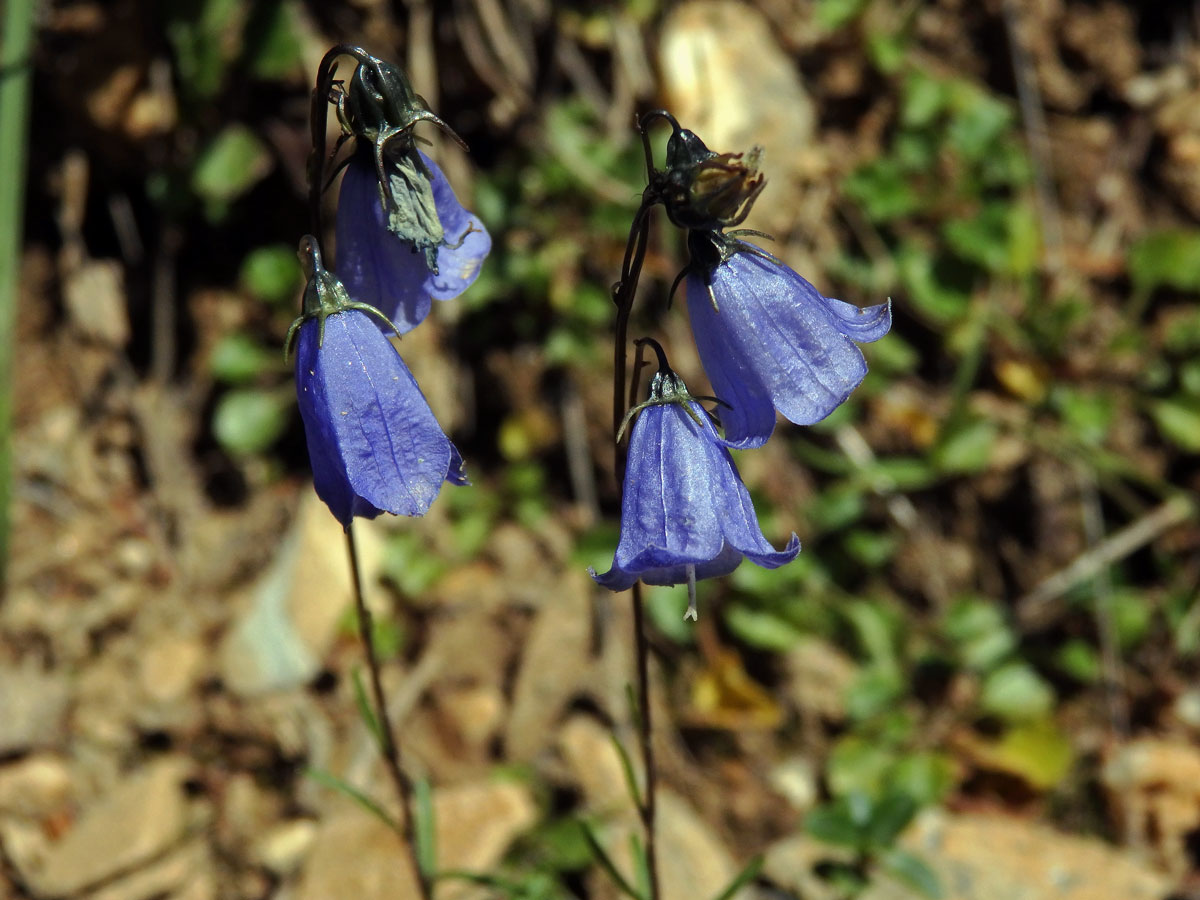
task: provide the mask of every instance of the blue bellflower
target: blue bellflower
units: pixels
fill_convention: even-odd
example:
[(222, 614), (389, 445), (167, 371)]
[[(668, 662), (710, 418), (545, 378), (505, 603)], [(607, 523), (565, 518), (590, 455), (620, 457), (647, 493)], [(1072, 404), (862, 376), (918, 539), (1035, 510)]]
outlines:
[(301, 254), (309, 273), (304, 315), (293, 324), (285, 345), (289, 352), (295, 345), (295, 373), (300, 413), (304, 424), (316, 492), (345, 528), (355, 516), (373, 518), (383, 512), (399, 515), (424, 515), (439, 493), (442, 483), (467, 484), (459, 453), (440, 428), (417, 383), (392, 344), (373, 319), (381, 316), (378, 310), (353, 301), (343, 285), (323, 268), (315, 240), (308, 236), (301, 241)]
[(465, 149), (462, 140), (430, 109), (399, 68), (356, 48), (360, 62), (338, 102), (338, 114), (345, 134), (355, 139), (355, 150), (346, 167), (340, 191), (336, 222), (337, 272), (352, 296), (377, 306), (399, 331), (406, 332), (421, 322), (431, 309), (431, 299), (448, 300), (458, 296), (475, 280), (492, 242), (481, 221), (460, 204), (440, 168), (417, 148), (413, 128), (420, 122), (434, 123)]
[(760, 248), (719, 232), (691, 233), (694, 268), (686, 275), (686, 294), (692, 329), (702, 363), (715, 393), (728, 408), (720, 414), (730, 446), (741, 448), (763, 445), (774, 429), (777, 410), (794, 424), (809, 425), (824, 419), (861, 383), (868, 369), (857, 343), (876, 341), (887, 333), (891, 325), (890, 302), (863, 308), (821, 295), (806, 279)]
[[(491, 247), (491, 238), (480, 220), (461, 205), (439, 167), (419, 149), (393, 155), (387, 148), (382, 155), (385, 173), (390, 180), (386, 189), (381, 186), (372, 154), (365, 147), (352, 157), (343, 175), (336, 220), (337, 272), (352, 296), (373, 302), (402, 333), (411, 330), (429, 314), (432, 300), (453, 300), (474, 282)], [(399, 230), (397, 207), (391, 198), (415, 187), (431, 191), (434, 216), (417, 204), (402, 204), (401, 212), (414, 208), (426, 219), (420, 226), (402, 230), (422, 233), (421, 239), (405, 238)]]
[(651, 379), (649, 400), (630, 413), (637, 416), (631, 433), (623, 490), (620, 536), (611, 570), (602, 575), (589, 571), (598, 584), (615, 591), (629, 589), (639, 577), (646, 584), (668, 585), (692, 582), (696, 579), (724, 575), (734, 570), (745, 557), (763, 568), (775, 568), (794, 559), (801, 547), (794, 532), (785, 548), (777, 552), (762, 534), (751, 500), (725, 444), (702, 407), (688, 393), (681, 379), (668, 368), (658, 346), (660, 369)]

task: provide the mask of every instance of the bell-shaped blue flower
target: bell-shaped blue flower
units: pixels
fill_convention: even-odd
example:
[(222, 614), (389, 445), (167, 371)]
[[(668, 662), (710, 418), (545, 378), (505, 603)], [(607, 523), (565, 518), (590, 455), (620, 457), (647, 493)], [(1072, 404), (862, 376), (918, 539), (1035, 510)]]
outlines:
[(372, 320), (381, 314), (367, 305), (352, 301), (344, 286), (322, 267), (314, 238), (306, 237), (300, 246), (309, 274), (304, 315), (293, 325), (287, 339), (287, 350), (295, 349), (295, 373), (299, 407), (304, 426), (317, 494), (346, 528), (355, 516), (373, 518), (383, 512), (410, 516), (423, 515), (436, 498), (444, 481), (466, 485), (461, 457), (436, 420), (417, 383), (389, 339)]
[(615, 591), (629, 589), (638, 578), (648, 584), (669, 585), (731, 573), (745, 558), (765, 568), (775, 568), (794, 559), (801, 547), (795, 533), (783, 550), (776, 551), (761, 532), (752, 502), (729, 452), (703, 408), (688, 393), (681, 379), (668, 368), (657, 344), (661, 367), (651, 380), (650, 399), (632, 413), (637, 415), (630, 438), (623, 490), (620, 536), (611, 570), (602, 575), (589, 570), (598, 584)]
[(795, 424), (814, 424), (829, 415), (860, 384), (868, 369), (857, 343), (872, 342), (886, 334), (891, 325), (890, 302), (863, 308), (821, 295), (808, 281), (762, 249), (718, 232), (692, 233), (693, 260), (701, 260), (686, 276), (687, 305), (700, 358), (716, 395), (729, 407), (720, 413), (727, 440), (732, 447), (755, 447), (765, 442), (774, 429), (776, 409)]
[(449, 300), (459, 295), (474, 282), (491, 247), (491, 239), (479, 218), (461, 206), (440, 168), (420, 150), (385, 147), (380, 153), (385, 181), (382, 186), (371, 147), (364, 143), (347, 164), (340, 191), (336, 222), (337, 258), (335, 270), (352, 296), (378, 307), (402, 333), (411, 330), (429, 314), (432, 300)]

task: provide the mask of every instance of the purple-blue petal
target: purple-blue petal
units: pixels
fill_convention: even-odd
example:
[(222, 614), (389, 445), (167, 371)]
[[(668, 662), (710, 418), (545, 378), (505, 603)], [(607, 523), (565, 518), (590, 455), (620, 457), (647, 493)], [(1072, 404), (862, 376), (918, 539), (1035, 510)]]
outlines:
[(430, 170), (436, 208), (445, 233), (444, 244), (437, 251), (438, 274), (428, 273), (425, 284), (428, 295), (437, 300), (453, 299), (464, 291), (476, 280), (483, 262), (491, 248), (491, 238), (480, 219), (465, 209), (457, 199), (453, 189), (436, 163), (421, 153), (421, 157)]
[(795, 557), (800, 548), (795, 534), (786, 548), (777, 552), (761, 533), (750, 498), (727, 448), (697, 403), (688, 404), (701, 421), (695, 421), (678, 402), (649, 406), (640, 413), (631, 434), (623, 493), (620, 537), (611, 570), (603, 575), (590, 571), (599, 584), (613, 590), (624, 590), (639, 578), (649, 584), (677, 584), (687, 581), (687, 565), (693, 565), (696, 579), (728, 574), (746, 557), (771, 569)]
[(386, 212), (375, 169), (369, 156), (355, 153), (346, 167), (341, 186), (336, 221), (337, 259), (335, 270), (353, 298), (377, 307), (394, 322), (401, 334), (413, 329), (429, 314), (432, 299), (445, 300), (458, 296), (476, 279), (483, 261), (491, 247), (491, 238), (479, 219), (467, 211), (458, 201), (440, 168), (422, 152), (420, 156), (429, 169), (437, 213), (445, 233), (443, 245), (437, 251), (438, 273), (430, 272), (423, 253), (388, 230)]
[(686, 280), (686, 297), (695, 342), (715, 395), (721, 402), (716, 412), (722, 423), (728, 445), (736, 449), (760, 446), (769, 438), (775, 426), (776, 415), (770, 394), (749, 362), (731, 342), (725, 322), (714, 307), (706, 286), (699, 276), (689, 276)]
[(461, 478), (461, 459), (441, 429), (416, 382), (393, 346), (365, 313), (351, 308), (326, 317), (322, 343), (319, 322), (314, 318), (301, 325), (297, 343), (296, 376), (300, 411), (304, 422), (317, 493), (345, 527), (355, 515), (372, 517), (383, 511), (399, 515), (424, 515), (438, 494), (443, 480)]
[[(812, 424), (826, 417), (860, 384), (866, 373), (866, 363), (856, 343), (879, 339), (890, 327), (890, 303), (859, 310), (851, 305), (823, 296), (806, 280), (774, 258), (743, 250), (734, 254), (711, 273), (711, 287), (718, 307), (713, 310), (701, 275), (688, 276), (688, 303), (703, 365), (720, 397), (719, 383), (743, 382), (742, 393), (750, 397), (739, 397), (736, 383), (728, 389), (735, 407), (726, 427), (726, 436), (733, 446), (752, 446), (770, 435), (761, 412), (761, 390), (784, 417), (797, 424)], [(739, 403), (747, 409), (736, 411)]]

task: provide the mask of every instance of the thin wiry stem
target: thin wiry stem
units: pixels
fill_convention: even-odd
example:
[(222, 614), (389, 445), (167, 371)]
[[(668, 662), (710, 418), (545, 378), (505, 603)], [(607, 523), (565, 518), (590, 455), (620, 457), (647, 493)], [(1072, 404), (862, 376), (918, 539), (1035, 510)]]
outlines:
[(638, 580), (632, 587), (633, 619), (637, 667), (638, 725), (640, 749), (645, 773), (645, 785), (641, 800), (639, 812), (646, 838), (645, 850), (651, 900), (657, 900), (660, 896), (657, 856), (656, 823), (656, 789), (657, 773), (652, 742), (652, 723), (649, 684), (649, 647), (646, 631), (642, 583)]
[[(613, 287), (613, 297), (617, 310), (614, 340), (613, 435), (619, 435), (625, 415), (628, 323), (647, 249), (651, 208), (660, 200), (660, 188), (646, 131), (648, 124), (656, 118), (666, 116), (661, 110), (642, 116), (639, 126), (646, 157), (648, 184), (632, 224), (623, 261), (620, 280)], [(645, 775), (645, 787), (638, 804), (638, 811), (645, 834), (645, 850), (651, 900), (659, 900), (660, 894), (657, 857), (656, 820), (656, 791), (657, 773), (652, 743), (649, 678), (649, 643), (647, 638), (642, 584), (635, 581), (632, 590), (633, 621), (636, 659), (639, 746)], [(618, 485), (623, 482), (625, 455), (622, 442), (618, 439), (615, 443), (614, 469)]]
[(415, 828), (415, 804), (413, 784), (403, 770), (399, 747), (389, 715), (382, 685), (380, 664), (375, 649), (373, 637), (373, 620), (364, 596), (357, 548), (352, 525), (346, 528), (347, 545), (352, 574), (359, 635), (364, 647), (378, 729), (380, 752), (390, 779), (396, 791), (401, 807), (401, 820), (403, 843), (419, 887), (421, 900), (432, 900), (432, 886), (427, 873), (421, 867), (417, 851)]

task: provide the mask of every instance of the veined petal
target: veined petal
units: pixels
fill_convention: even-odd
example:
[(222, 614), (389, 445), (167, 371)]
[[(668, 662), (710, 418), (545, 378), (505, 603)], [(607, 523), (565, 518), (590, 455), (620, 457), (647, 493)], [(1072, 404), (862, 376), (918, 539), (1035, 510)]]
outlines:
[(621, 535), (614, 563), (628, 572), (710, 560), (720, 552), (722, 541), (717, 512), (712, 503), (712, 480), (723, 476), (718, 449), (699, 433), (699, 427), (677, 403), (646, 407), (635, 421), (631, 435), (623, 490)]
[[(362, 311), (350, 309), (326, 317), (323, 343), (318, 347), (319, 323), (313, 319), (301, 326), (297, 350), (297, 383), (317, 492), (345, 526), (364, 504), (371, 509), (401, 515), (423, 515), (429, 508), (450, 473), (451, 461), (458, 455), (441, 429), (413, 377), (389, 341)], [(347, 488), (356, 499), (347, 505)]]
[(468, 288), (477, 278), (482, 264), (491, 249), (491, 238), (479, 218), (468, 211), (458, 201), (452, 188), (438, 165), (422, 152), (421, 157), (430, 171), (437, 212), (445, 233), (444, 242), (437, 250), (438, 273), (428, 273), (425, 283), (426, 292), (435, 300), (447, 300), (456, 297)]
[(447, 300), (456, 297), (474, 282), (491, 247), (491, 238), (480, 220), (460, 204), (440, 168), (428, 156), (417, 151), (428, 170), (437, 214), (444, 232), (443, 242), (436, 250), (438, 272), (431, 272), (424, 253), (388, 229), (388, 220), (374, 165), (369, 155), (356, 152), (347, 165), (341, 185), (336, 223), (337, 259), (335, 271), (353, 297), (376, 306), (393, 321), (402, 334), (412, 329), (429, 314), (432, 299)]
[[(812, 424), (824, 418), (849, 396), (866, 374), (865, 359), (847, 331), (854, 329), (845, 303), (835, 308), (809, 282), (775, 259), (748, 252), (736, 252), (710, 274), (727, 355), (739, 359), (737, 364), (753, 372), (770, 396), (775, 408), (795, 424)], [(708, 373), (731, 365), (726, 358), (718, 358), (701, 348), (701, 359)], [(865, 333), (878, 337), (877, 313), (869, 318)]]
[(715, 395), (722, 403), (717, 412), (723, 424), (727, 446), (739, 449), (761, 446), (772, 434), (776, 421), (775, 409), (770, 394), (745, 356), (731, 343), (727, 325), (714, 305), (702, 278), (698, 275), (689, 275), (685, 281), (687, 304), (695, 342)]
[(837, 317), (838, 327), (841, 332), (858, 343), (867, 343), (874, 342), (888, 333), (892, 324), (891, 299), (882, 304), (866, 307), (859, 307), (836, 299), (821, 297), (829, 310)]
[(347, 164), (340, 189), (336, 222), (337, 261), (334, 269), (352, 297), (376, 307), (391, 319), (401, 333), (411, 330), (428, 315), (432, 300), (425, 283), (430, 274), (423, 254), (388, 230), (383, 198), (375, 170), (369, 155), (356, 153)]

